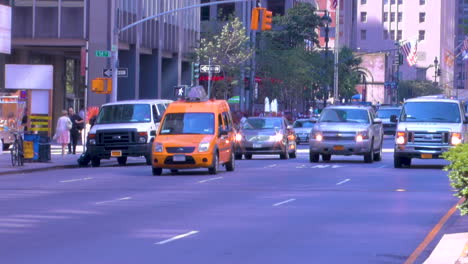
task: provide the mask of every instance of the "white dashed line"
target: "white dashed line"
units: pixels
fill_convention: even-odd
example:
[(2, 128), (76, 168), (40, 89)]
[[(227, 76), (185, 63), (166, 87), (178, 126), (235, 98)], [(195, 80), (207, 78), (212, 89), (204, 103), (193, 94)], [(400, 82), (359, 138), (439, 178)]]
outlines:
[(222, 179), (224, 177), (214, 177), (216, 178), (212, 178), (200, 181), (197, 183), (203, 183), (216, 180)]
[(295, 201), (296, 199), (293, 198), (282, 202), (281, 202), (273, 204), (273, 206), (277, 206), (291, 202)]
[(195, 231), (195, 230), (187, 233), (175, 236), (169, 239), (165, 240), (155, 243), (157, 245), (162, 245), (179, 239), (193, 235), (198, 233), (200, 231)]
[(387, 165), (382, 165), (378, 167), (376, 168), (385, 168), (386, 166)]
[(350, 179), (346, 179), (342, 181), (336, 184), (336, 185), (340, 185), (345, 183), (349, 181), (350, 181)]
[(98, 202), (96, 202), (97, 206), (99, 204), (109, 203), (118, 201), (129, 200), (132, 198), (130, 197), (125, 197), (121, 198), (113, 200)]
[(264, 168), (273, 168), (279, 165), (275, 164), (272, 164), (272, 165), (265, 166)]
[(88, 177), (86, 178), (77, 179), (65, 180), (59, 182), (63, 183), (74, 182), (81, 181), (85, 181), (93, 179), (94, 178)]

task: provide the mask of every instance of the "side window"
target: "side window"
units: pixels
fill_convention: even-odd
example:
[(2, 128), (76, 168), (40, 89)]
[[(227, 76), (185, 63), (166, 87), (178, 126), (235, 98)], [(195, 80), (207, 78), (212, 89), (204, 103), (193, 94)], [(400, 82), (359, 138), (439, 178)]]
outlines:
[(224, 125), (223, 124), (223, 120), (221, 114), (218, 114), (218, 125), (220, 129), (222, 129)]
[(152, 109), (154, 122), (158, 122), (159, 118), (158, 118), (159, 116), (156, 108), (155, 105), (152, 105)]
[(228, 130), (231, 129), (231, 122), (229, 120), (228, 114), (229, 113), (225, 112), (221, 115), (223, 115), (223, 120), (224, 124)]
[(157, 104), (158, 111), (160, 116), (162, 116), (164, 113), (166, 108), (165, 107), (163, 104)]

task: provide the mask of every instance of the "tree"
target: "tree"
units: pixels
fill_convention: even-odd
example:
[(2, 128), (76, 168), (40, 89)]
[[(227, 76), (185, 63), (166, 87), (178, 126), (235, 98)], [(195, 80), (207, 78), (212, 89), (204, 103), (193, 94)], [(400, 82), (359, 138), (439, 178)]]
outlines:
[(215, 97), (223, 97), (225, 98), (231, 94), (232, 85), (236, 83), (232, 78), (239, 75), (241, 65), (251, 58), (255, 49), (249, 47), (250, 39), (246, 34), (246, 30), (239, 18), (236, 17), (226, 23), (219, 34), (210, 35), (200, 40), (199, 48), (195, 48), (195, 55), (202, 64), (207, 64), (210, 59), (212, 64), (221, 65), (224, 80), (213, 83), (213, 89)]
[(444, 93), (442, 89), (432, 82), (428, 81), (416, 81), (412, 80), (410, 81), (400, 81), (398, 89), (398, 99), (401, 103), (405, 99), (422, 96), (439, 94)]
[(468, 166), (465, 165), (468, 164), (468, 144), (461, 144), (456, 147), (451, 149), (443, 154), (443, 156), (446, 160), (450, 161), (450, 165), (446, 166), (444, 169), (449, 172), (450, 183), (455, 192), (454, 196), (461, 198), (466, 198), (463, 202), (457, 206), (460, 211), (461, 215), (468, 215)]
[(358, 67), (361, 63), (361, 59), (356, 57), (353, 53), (352, 50), (347, 47), (343, 47), (340, 52), (339, 57), (339, 80), (338, 85), (340, 98), (344, 98), (349, 100), (356, 92), (355, 88), (359, 81), (359, 77)]

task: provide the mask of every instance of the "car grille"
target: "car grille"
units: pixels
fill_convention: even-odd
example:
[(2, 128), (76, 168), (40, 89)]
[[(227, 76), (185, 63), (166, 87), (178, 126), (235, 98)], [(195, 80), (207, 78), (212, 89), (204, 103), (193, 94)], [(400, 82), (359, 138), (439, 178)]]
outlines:
[(123, 144), (136, 143), (137, 136), (137, 132), (136, 129), (131, 129), (133, 130), (128, 129), (130, 130), (98, 130), (97, 133), (97, 144)]
[(449, 143), (449, 132), (431, 132), (419, 131), (415, 131), (413, 132), (408, 132), (408, 141), (417, 144), (430, 144), (441, 145), (445, 145)]
[(356, 136), (356, 133), (354, 132), (341, 132), (334, 131), (330, 132), (323, 132), (323, 140), (354, 140)]
[(184, 157), (187, 159), (183, 162), (174, 162), (173, 160), (173, 156), (170, 156), (165, 159), (164, 163), (170, 165), (183, 165), (187, 164), (190, 165), (195, 164), (195, 161), (193, 157), (192, 156), (188, 156)]
[(195, 148), (196, 147), (166, 147), (166, 151), (169, 153), (190, 153), (194, 152)]

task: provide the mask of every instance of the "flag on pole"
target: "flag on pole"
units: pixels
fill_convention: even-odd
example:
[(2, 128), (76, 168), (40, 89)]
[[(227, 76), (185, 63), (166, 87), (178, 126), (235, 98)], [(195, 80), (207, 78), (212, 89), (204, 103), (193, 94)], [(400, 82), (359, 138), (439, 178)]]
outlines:
[(400, 52), (404, 54), (407, 60), (409, 66), (414, 66), (417, 62), (417, 42), (419, 41), (415, 40), (417, 41), (409, 41), (404, 44), (400, 47)]
[(445, 49), (444, 59), (446, 66), (451, 67), (452, 67), (454, 63), (455, 57), (454, 53), (447, 49), (446, 51)]
[(465, 38), (463, 42), (463, 46), (462, 51), (467, 51), (468, 49), (468, 38)]

